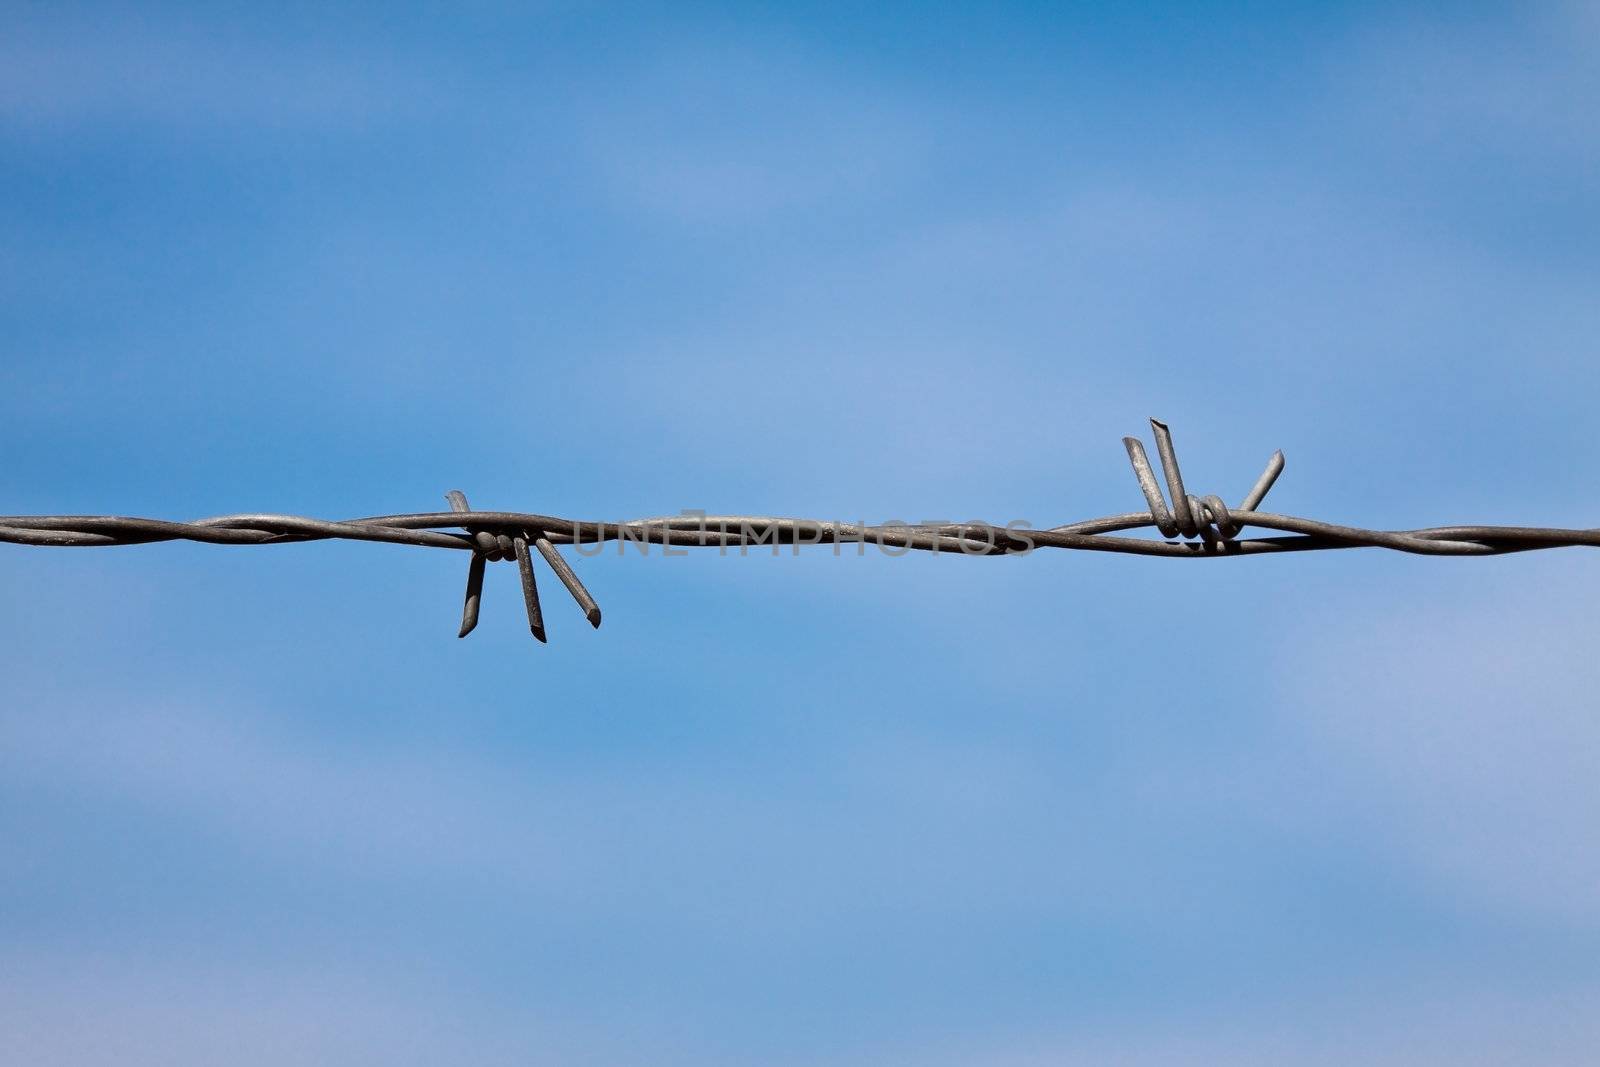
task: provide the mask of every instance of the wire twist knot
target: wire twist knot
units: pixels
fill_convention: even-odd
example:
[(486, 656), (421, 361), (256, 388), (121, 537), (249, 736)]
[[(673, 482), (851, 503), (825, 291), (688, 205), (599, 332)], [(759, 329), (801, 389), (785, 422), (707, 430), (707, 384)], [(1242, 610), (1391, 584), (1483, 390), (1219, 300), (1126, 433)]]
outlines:
[[(513, 559), (517, 562), (530, 631), (537, 640), (545, 643), (547, 639), (529, 545), (530, 541), (574, 598), (593, 627), (598, 628), (601, 621), (601, 610), (570, 566), (541, 530), (515, 529), (511, 532), (492, 533), (469, 524), (463, 527), (473, 539), (474, 546), (467, 579), (462, 624), (458, 637), (466, 637), (477, 625), (486, 563)], [(458, 490), (451, 490), (445, 496), (454, 512), (471, 514), (471, 509), (464, 494)]]
[[(1169, 509), (1141, 441), (1134, 437), (1125, 437), (1123, 441), (1136, 477), (1147, 502), (1152, 522), (1164, 537), (1200, 538), (1208, 550), (1228, 548), (1243, 526), (1218, 495), (1209, 494), (1198, 498), (1186, 492), (1169, 429), (1166, 424), (1152, 418), (1151, 422), (1162, 468), (1172, 503)], [(1283, 469), (1284, 461), (1282, 451), (1273, 454), (1260, 478), (1238, 507), (1238, 511), (1248, 513), (1255, 511)]]

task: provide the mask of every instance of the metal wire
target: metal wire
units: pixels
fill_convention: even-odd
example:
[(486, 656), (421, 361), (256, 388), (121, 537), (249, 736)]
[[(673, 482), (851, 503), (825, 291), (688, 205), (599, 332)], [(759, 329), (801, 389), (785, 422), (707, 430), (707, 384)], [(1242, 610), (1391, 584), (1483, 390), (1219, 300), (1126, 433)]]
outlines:
[[(0, 542), (51, 547), (93, 547), (184, 540), (223, 545), (258, 545), (341, 539), (471, 551), (460, 636), (464, 637), (477, 626), (486, 563), (504, 560), (517, 562), (530, 630), (541, 643), (546, 639), (530, 544), (560, 580), (594, 628), (601, 624), (600, 608), (556, 546), (620, 541), (679, 547), (739, 548), (854, 543), (904, 551), (957, 552), (970, 555), (1015, 555), (1046, 548), (1194, 558), (1369, 547), (1428, 555), (1479, 556), (1559, 547), (1600, 546), (1600, 530), (1463, 525), (1401, 531), (1370, 530), (1257, 510), (1285, 466), (1282, 451), (1274, 453), (1257, 482), (1237, 507), (1229, 508), (1217, 495), (1193, 496), (1186, 491), (1168, 426), (1151, 419), (1170, 502), (1165, 498), (1140, 440), (1124, 437), (1128, 457), (1147, 507), (1143, 510), (1042, 529), (974, 523), (931, 525), (889, 524), (872, 526), (783, 517), (688, 515), (617, 522), (576, 520), (531, 513), (473, 512), (460, 490), (446, 494), (453, 511), (382, 516), (340, 521), (271, 514), (234, 515), (187, 522), (108, 516), (0, 516)], [(1164, 540), (1111, 535), (1153, 527)], [(1289, 536), (1237, 537), (1246, 525)]]

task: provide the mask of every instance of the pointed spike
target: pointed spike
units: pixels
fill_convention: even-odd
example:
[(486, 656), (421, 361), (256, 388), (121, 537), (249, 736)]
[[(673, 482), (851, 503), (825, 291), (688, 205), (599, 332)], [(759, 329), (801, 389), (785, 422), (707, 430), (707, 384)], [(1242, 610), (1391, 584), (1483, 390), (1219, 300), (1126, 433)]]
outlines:
[(1179, 532), (1186, 537), (1196, 536), (1198, 529), (1188, 501), (1169, 428), (1161, 421), (1151, 417), (1150, 421), (1156, 437), (1158, 451), (1172, 501), (1172, 510)]
[(1285, 456), (1281, 450), (1277, 450), (1271, 457), (1262, 474), (1239, 507), (1240, 511), (1256, 511), (1285, 467)]
[[(469, 565), (463, 609), (462, 624), (457, 638), (464, 638), (474, 630), (478, 623), (486, 559), (480, 551), (473, 551)], [(470, 507), (464, 494), (458, 490), (447, 491), (446, 498), (454, 512), (470, 512)]]
[(600, 624), (601, 610), (567, 561), (550, 541), (542, 536), (534, 540), (535, 546), (570, 593), (592, 626), (597, 629)]
[(1123, 441), (1135, 474), (1148, 506), (1153, 521), (1162, 535), (1169, 538), (1177, 535), (1178, 529), (1166, 505), (1142, 444), (1136, 437), (1124, 437)]
[(525, 537), (518, 536), (513, 539), (513, 548), (519, 567), (522, 587), (530, 630), (534, 637), (543, 644), (547, 641), (532, 563)]
[(469, 567), (461, 627), (457, 638), (464, 638), (474, 630), (478, 624), (482, 590), (486, 561), (481, 554), (474, 552)]

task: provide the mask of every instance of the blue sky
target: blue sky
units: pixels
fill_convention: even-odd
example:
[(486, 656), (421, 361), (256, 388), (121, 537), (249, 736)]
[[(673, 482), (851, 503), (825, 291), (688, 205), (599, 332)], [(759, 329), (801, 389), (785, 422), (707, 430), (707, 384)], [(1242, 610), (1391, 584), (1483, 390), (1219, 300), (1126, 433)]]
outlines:
[[(1461, 521), (1600, 525), (1591, 401), (1600, 382), (1600, 12), (1592, 6), (1334, 5), (646, 8), (7, 5), (0, 18), (0, 511), (192, 517), (255, 510), (337, 517), (438, 509), (454, 487), (480, 507), (613, 519), (697, 509), (837, 518), (1067, 521), (1140, 506), (1118, 438), (1169, 420), (1193, 488), (1238, 499), (1275, 447), (1288, 454), (1277, 510), (1393, 529)], [(239, 550), (177, 544), (91, 552), (0, 547), (0, 1032), (27, 1063), (641, 1063), (725, 1064), (1588, 1063), (1600, 1039), (1600, 669), (1590, 647), (1600, 570), (1581, 550), (1466, 561), (1353, 552), (1197, 563), (1053, 553), (1006, 559), (807, 555), (577, 560), (607, 619), (596, 634), (546, 578), (549, 647), (528, 638), (511, 568), (491, 567), (479, 632), (455, 641), (464, 559), (421, 549), (336, 543)]]

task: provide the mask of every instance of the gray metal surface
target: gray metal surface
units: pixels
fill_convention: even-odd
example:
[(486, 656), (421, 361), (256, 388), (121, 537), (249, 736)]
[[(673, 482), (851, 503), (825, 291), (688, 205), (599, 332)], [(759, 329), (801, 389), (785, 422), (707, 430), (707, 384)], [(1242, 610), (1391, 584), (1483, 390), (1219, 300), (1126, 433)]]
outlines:
[[(1268, 553), (1368, 547), (1429, 555), (1479, 556), (1559, 547), (1600, 546), (1600, 530), (1461, 525), (1402, 531), (1370, 530), (1257, 510), (1285, 465), (1282, 452), (1275, 452), (1258, 481), (1237, 507), (1230, 508), (1216, 495), (1195, 496), (1186, 491), (1168, 427), (1151, 419), (1170, 502), (1165, 498), (1141, 442), (1131, 436), (1123, 441), (1148, 509), (1038, 530), (973, 523), (934, 526), (896, 525), (870, 526), (768, 516), (685, 516), (615, 522), (577, 520), (539, 514), (472, 511), (461, 491), (446, 494), (453, 511), (333, 521), (274, 514), (234, 515), (186, 522), (111, 516), (0, 516), (0, 542), (51, 547), (113, 546), (180, 540), (229, 545), (283, 544), (326, 539), (362, 540), (471, 551), (460, 636), (465, 637), (477, 624), (486, 563), (505, 560), (517, 562), (531, 633), (542, 642), (546, 636), (530, 545), (555, 573), (593, 627), (600, 626), (601, 610), (556, 545), (588, 545), (620, 540), (680, 547), (738, 548), (849, 543), (875, 544), (887, 549), (1003, 555), (1053, 548), (1203, 559)], [(1142, 528), (1154, 528), (1164, 540), (1110, 535)], [(1239, 539), (1246, 525), (1287, 535)]]

